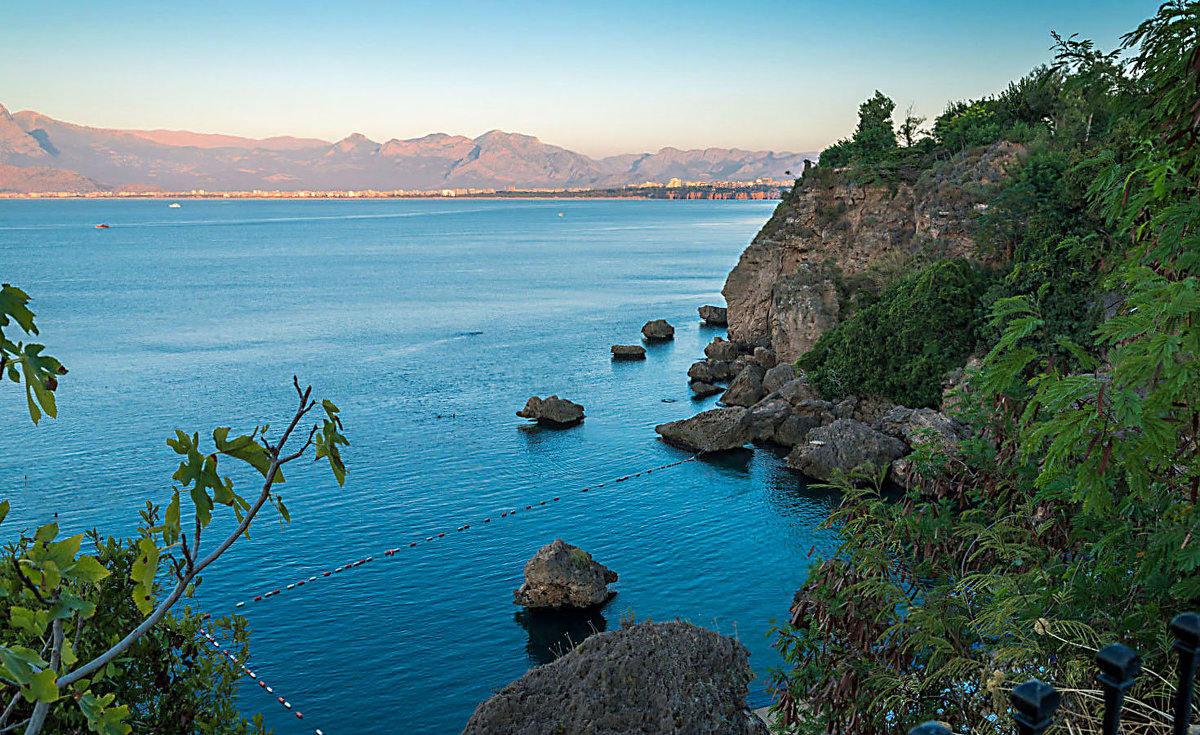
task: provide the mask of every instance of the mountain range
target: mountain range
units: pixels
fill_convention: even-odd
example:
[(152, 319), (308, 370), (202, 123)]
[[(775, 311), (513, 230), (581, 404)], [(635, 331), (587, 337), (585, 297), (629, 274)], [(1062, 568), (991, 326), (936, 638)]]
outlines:
[(12, 114), (0, 104), (0, 192), (87, 191), (211, 191), (490, 188), (608, 188), (678, 178), (687, 181), (746, 181), (766, 177), (781, 180), (802, 169), (804, 157), (815, 158), (816, 154), (714, 148), (691, 150), (664, 148), (655, 153), (627, 154), (596, 159), (544, 142), (531, 136), (494, 130), (475, 138), (437, 133), (414, 139), (376, 142), (356, 132), (336, 142), (284, 136), (260, 139), (182, 131), (101, 129), (63, 122), (29, 110)]

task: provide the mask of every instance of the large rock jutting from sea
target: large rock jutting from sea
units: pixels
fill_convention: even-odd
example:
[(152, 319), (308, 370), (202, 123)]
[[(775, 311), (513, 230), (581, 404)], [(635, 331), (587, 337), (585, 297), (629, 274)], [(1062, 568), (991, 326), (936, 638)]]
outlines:
[(560, 609), (565, 608), (584, 609), (601, 605), (606, 602), (615, 594), (607, 588), (608, 584), (618, 581), (618, 574), (592, 558), (590, 553), (556, 538), (552, 543), (541, 548), (524, 566), (525, 581), (520, 588), (514, 591), (514, 603), (532, 609)]
[(816, 342), (820, 335), (836, 326), (854, 299), (857, 282), (921, 258), (966, 257), (987, 260), (987, 256), (976, 251), (972, 235), (983, 199), (981, 185), (998, 181), (1024, 148), (1002, 140), (977, 154), (956, 159), (932, 177), (915, 185), (901, 182), (892, 187), (823, 182), (822, 176), (809, 176), (785, 199), (745, 251), (727, 279), (723, 291), (726, 300), (729, 338), (737, 344), (771, 346), (780, 362), (793, 362)]
[(544, 399), (534, 396), (529, 398), (524, 408), (515, 414), (520, 417), (537, 420), (539, 424), (556, 427), (570, 426), (582, 421), (585, 416), (583, 406), (565, 399), (560, 399), (556, 394)]
[(592, 635), (571, 651), (550, 664), (533, 669), (478, 706), (464, 730), (464, 735), (628, 735), (632, 733), (678, 733), (690, 735), (769, 735), (766, 725), (745, 706), (751, 674), (746, 648), (734, 639), (682, 622), (640, 624)]
[(725, 451), (742, 447), (749, 441), (740, 424), (748, 409), (741, 407), (727, 407), (705, 411), (693, 417), (656, 426), (655, 430), (667, 443), (700, 453)]

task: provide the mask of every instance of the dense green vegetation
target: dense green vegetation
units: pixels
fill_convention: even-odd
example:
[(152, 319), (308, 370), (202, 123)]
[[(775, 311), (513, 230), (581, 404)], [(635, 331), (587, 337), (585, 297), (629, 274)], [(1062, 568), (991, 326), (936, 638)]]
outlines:
[[(1169, 2), (1125, 39), (1120, 53), (1099, 53), (1090, 42), (1057, 38), (1055, 67), (1037, 70), (996, 97), (952, 104), (934, 123), (930, 136), (907, 148), (833, 159), (848, 166), (838, 175), (889, 177), (901, 158), (928, 167), (1000, 138), (1019, 140), (1029, 149), (1024, 163), (995, 194), (978, 237), (1006, 263), (998, 279), (958, 313), (977, 306), (989, 315), (975, 345), (984, 363), (963, 389), (961, 411), (976, 435), (949, 455), (930, 445), (917, 451), (918, 485), (898, 502), (846, 480), (844, 502), (829, 522), (843, 534), (839, 553), (812, 566), (791, 624), (778, 630), (778, 644), (790, 666), (778, 675), (785, 732), (895, 733), (931, 718), (949, 722), (956, 732), (1010, 732), (1006, 691), (1022, 680), (1037, 676), (1066, 690), (1061, 711), (1074, 732), (1098, 732), (1094, 653), (1098, 644), (1121, 641), (1138, 649), (1147, 669), (1167, 676), (1174, 665), (1166, 627), (1173, 614), (1200, 608), (1200, 441), (1200, 116), (1200, 2)], [(1163, 727), (1171, 689), (1167, 680), (1145, 674), (1131, 693), (1122, 725)], [(818, 372), (848, 358), (848, 333), (872, 328), (865, 315), (811, 359)], [(928, 296), (911, 294), (910, 304), (938, 303)]]
[(884, 290), (879, 297), (820, 338), (815, 346), (797, 362), (811, 383), (827, 398), (839, 399), (847, 395), (880, 395), (910, 407), (935, 406), (941, 401), (943, 374), (964, 362), (975, 347), (982, 322), (977, 304), (989, 284), (990, 274), (962, 259), (942, 261), (906, 276)]

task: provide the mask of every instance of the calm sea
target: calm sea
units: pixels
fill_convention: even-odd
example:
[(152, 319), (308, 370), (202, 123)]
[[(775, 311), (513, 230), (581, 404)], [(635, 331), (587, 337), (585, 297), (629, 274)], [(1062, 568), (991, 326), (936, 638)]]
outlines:
[[(810, 559), (830, 550), (835, 539), (813, 531), (835, 502), (783, 469), (779, 455), (762, 450), (685, 464), (581, 494), (579, 489), (690, 456), (659, 442), (652, 427), (714, 405), (691, 399), (684, 372), (718, 330), (700, 325), (695, 308), (719, 301), (723, 279), (772, 209), (772, 203), (631, 201), (186, 201), (175, 210), (158, 201), (0, 201), (0, 277), (29, 291), (48, 350), (71, 368), (58, 393), (60, 417), (33, 428), (16, 385), (0, 390), (0, 494), (14, 504), (0, 540), (53, 518), (69, 531), (132, 532), (145, 501), (166, 503), (177, 459), (163, 441), (177, 428), (210, 436), (212, 427), (281, 423), (293, 410), (292, 374), (343, 408), (351, 474), (343, 490), (320, 467), (295, 468), (282, 491), (294, 522), (285, 526), (268, 514), (206, 575), (199, 604), (209, 613), (229, 612), (237, 602), (370, 555), (374, 561), (242, 608), (252, 627), (252, 666), (305, 716), (299, 721), (257, 686), (242, 687), (242, 711), (262, 712), (278, 734), (360, 732), (451, 733), (460, 731), (476, 704), (593, 627), (616, 629), (622, 617), (687, 620), (740, 638), (760, 675), (777, 662), (765, 631), (786, 609)], [(557, 536), (583, 547), (620, 574), (617, 596), (595, 616), (525, 618), (510, 601), (528, 557)], [(552, 393), (581, 402), (588, 413), (582, 426), (560, 431), (533, 428), (514, 415), (529, 396)], [(639, 342), (641, 324), (664, 317), (677, 327), (675, 342), (650, 346), (645, 362), (611, 363), (609, 345)], [(448, 537), (410, 549), (407, 543), (445, 531)], [(248, 494), (254, 478), (238, 472)]]

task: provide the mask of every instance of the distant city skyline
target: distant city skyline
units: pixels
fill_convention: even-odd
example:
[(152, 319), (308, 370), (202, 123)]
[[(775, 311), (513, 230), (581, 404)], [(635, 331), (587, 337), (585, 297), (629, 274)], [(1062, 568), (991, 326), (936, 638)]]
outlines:
[(957, 2), (947, 0), (814, 2), (789, 0), (753, 3), (681, 2), (634, 3), (622, 0), (593, 4), (446, 2), (289, 2), (66, 2), (8, 5), (0, 32), (0, 104), (96, 127), (186, 130), (261, 138), (282, 135), (337, 140), (356, 132), (378, 141), (442, 132), (473, 137), (493, 128), (522, 133), (593, 156), (676, 148), (728, 147), (814, 152), (853, 130), (858, 104), (877, 89), (932, 119), (948, 100), (992, 94), (1050, 57), (1050, 32), (1077, 33), (1108, 49), (1159, 6), (1157, 0), (1100, 0)]

